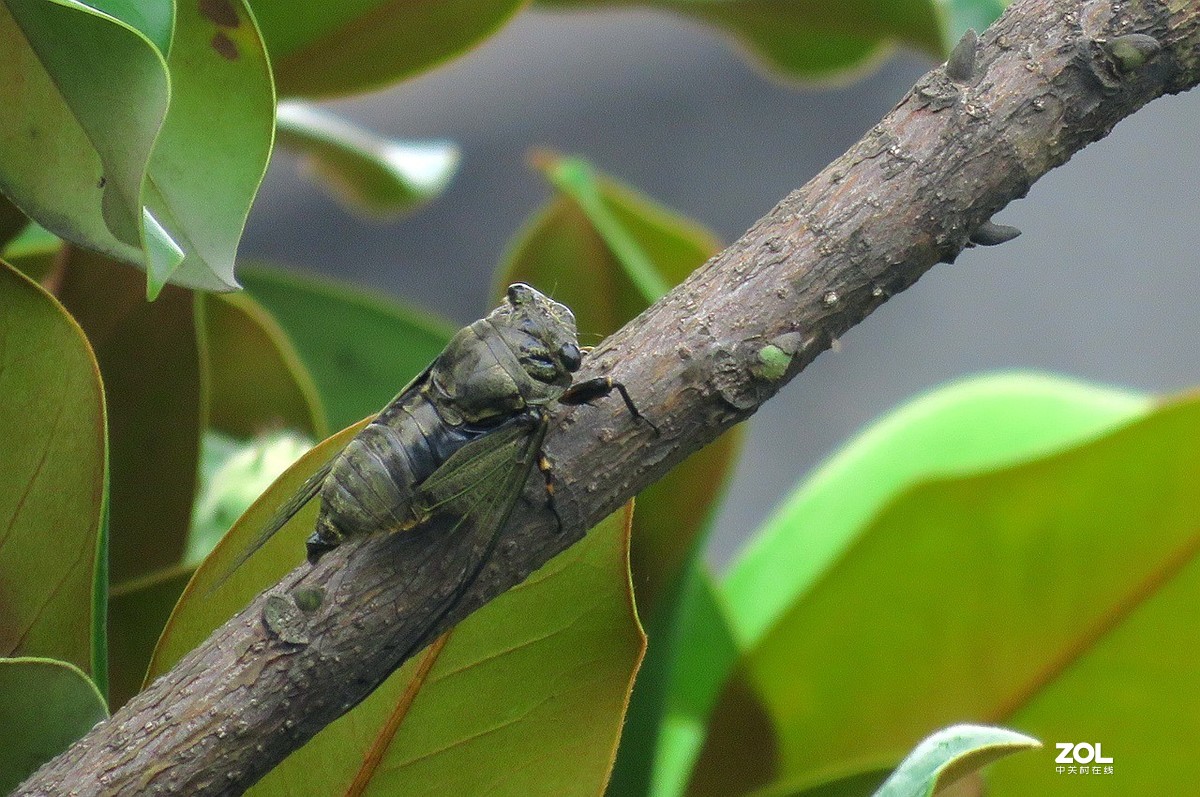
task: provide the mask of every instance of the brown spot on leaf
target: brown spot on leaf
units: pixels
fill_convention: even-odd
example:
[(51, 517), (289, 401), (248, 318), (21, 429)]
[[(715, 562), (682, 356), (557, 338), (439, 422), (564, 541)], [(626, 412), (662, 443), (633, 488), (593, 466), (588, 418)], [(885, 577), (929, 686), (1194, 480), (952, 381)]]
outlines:
[(235, 43), (227, 36), (222, 32), (217, 32), (213, 37), (211, 41), (211, 45), (214, 50), (223, 57), (231, 61), (237, 60), (240, 55), (239, 51)]
[(239, 27), (240, 19), (235, 8), (229, 0), (199, 0), (199, 10), (202, 15), (220, 27), (229, 28)]

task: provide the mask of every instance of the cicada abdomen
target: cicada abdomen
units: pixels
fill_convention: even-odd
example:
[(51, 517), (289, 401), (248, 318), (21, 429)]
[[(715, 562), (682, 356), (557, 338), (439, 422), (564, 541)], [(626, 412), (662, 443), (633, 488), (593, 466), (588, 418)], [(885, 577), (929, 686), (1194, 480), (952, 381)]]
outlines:
[(445, 421), (422, 390), (400, 396), (374, 421), (352, 440), (334, 460), (320, 490), (322, 505), (313, 537), (309, 544), (311, 558), (338, 544), (346, 537), (373, 532), (403, 530), (421, 521), (420, 512), (413, 504), (414, 489), (462, 446), (487, 431), (463, 424), (453, 425)]

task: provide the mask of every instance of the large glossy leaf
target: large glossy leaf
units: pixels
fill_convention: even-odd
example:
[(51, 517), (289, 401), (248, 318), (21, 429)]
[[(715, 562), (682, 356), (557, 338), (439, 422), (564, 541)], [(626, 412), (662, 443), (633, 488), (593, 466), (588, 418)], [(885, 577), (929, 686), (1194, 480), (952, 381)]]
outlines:
[(109, 703), (113, 710), (118, 709), (140, 690), (155, 646), (175, 604), (194, 571), (194, 566), (180, 565), (118, 585), (112, 590), (108, 610), (109, 656)]
[[(1200, 762), (1184, 750), (1200, 731), (1200, 646), (1190, 629), (1200, 595), (1200, 450), (1189, 443), (1200, 434), (1200, 398), (1186, 397), (1159, 408), (1064, 451), (999, 470), (925, 481), (901, 493), (868, 522), (813, 586), (772, 625), (743, 660), (747, 678), (767, 706), (779, 741), (781, 775), (786, 778), (895, 761), (929, 729), (958, 719), (1014, 726), (1048, 741), (1095, 741), (1120, 752), (1120, 778), (1151, 794), (1185, 793), (1200, 775)], [(989, 780), (989, 795), (1054, 794), (1063, 784), (1049, 754), (998, 763)], [(1084, 793), (1112, 793), (1113, 783), (1090, 777)]]
[[(560, 193), (525, 226), (496, 277), (497, 294), (511, 281), (526, 281), (542, 288), (574, 309), (582, 342), (593, 343), (621, 327), (720, 248), (712, 234), (614, 180), (597, 174), (585, 161), (543, 154), (537, 162)], [(634, 523), (631, 564), (639, 610), (648, 620), (652, 644), (631, 705), (630, 718), (612, 784), (613, 794), (636, 794), (649, 788), (652, 767), (659, 752), (659, 729), (667, 701), (676, 699), (673, 690), (688, 687), (675, 677), (680, 663), (674, 661), (675, 635), (687, 620), (678, 616), (679, 601), (688, 593), (682, 581), (689, 561), (701, 547), (704, 527), (714, 508), (741, 437), (738, 429), (686, 460), (662, 480), (641, 493)], [(640, 407), (653, 421), (655, 407)]]
[(45, 762), (60, 753), (107, 716), (104, 699), (87, 675), (69, 663), (41, 658), (0, 659), (0, 793), (8, 793)]
[(655, 0), (645, 3), (633, 3), (628, 0), (538, 0), (539, 5), (553, 8), (650, 7), (709, 24), (733, 38), (759, 63), (779, 77), (792, 80), (828, 79), (841, 76), (880, 59), (898, 43), (942, 59), (969, 26), (981, 31), (999, 15), (1006, 4), (1003, 0), (855, 0), (839, 3), (786, 0), (723, 0), (716, 2), (691, 2), (687, 0)]
[(61, 236), (132, 262), (145, 263), (143, 249), (165, 254), (161, 268), (168, 270), (179, 262), (169, 235), (143, 214), (143, 192), (152, 151), (167, 112), (170, 90), (165, 53), (170, 45), (172, 21), (171, 3), (144, 3), (145, 15), (127, 3), (39, 2), (35, 0), (9, 0), (0, 6), (0, 47), (7, 55), (0, 65), (0, 106), (13, 110), (0, 117), (0, 186), (26, 213)]
[(281, 101), (277, 110), (277, 132), (279, 144), (298, 153), (304, 165), (350, 207), (375, 216), (389, 216), (414, 209), (442, 194), (457, 170), (460, 158), (459, 148), (448, 142), (405, 142), (381, 137), (305, 103)]
[(936, 389), (891, 412), (852, 440), (807, 478), (757, 534), (730, 569), (724, 584), (735, 632), (744, 647), (752, 647), (791, 606), (795, 605), (849, 546), (873, 516), (903, 488), (926, 478), (991, 470), (1069, 446), (1106, 431), (1151, 408), (1150, 398), (1123, 391), (1101, 388), (1047, 375), (1017, 372), (974, 377)]
[[(631, 793), (634, 788), (644, 788), (651, 797), (668, 797), (684, 793), (694, 764), (705, 741), (707, 723), (727, 674), (740, 654), (729, 623), (722, 597), (701, 559), (690, 562), (686, 576), (678, 582), (682, 593), (674, 602), (678, 608), (671, 616), (659, 615), (648, 631), (658, 650), (647, 661), (632, 702), (626, 732), (630, 740), (648, 740), (647, 749), (623, 746), (621, 755), (631, 762), (615, 772), (612, 794)], [(624, 789), (621, 782), (635, 772), (650, 774), (648, 786), (636, 782)], [(652, 672), (650, 668), (665, 668), (667, 672)]]
[(828, 79), (867, 66), (889, 54), (896, 44), (903, 44), (937, 57), (941, 54), (938, 20), (929, 0), (892, 0), (834, 4), (814, 2), (800, 3), (775, 0), (744, 0), (740, 2), (685, 4), (668, 3), (670, 10), (692, 16), (727, 33), (773, 75), (792, 80)]
[[(267, 167), (273, 139), (275, 94), (264, 44), (246, 0), (208, 0), (178, 4), (174, 35), (168, 63), (171, 74), (171, 101), (168, 115), (153, 152), (146, 202), (186, 254), (171, 280), (182, 285), (209, 290), (227, 290), (237, 286), (233, 271), (237, 248), (249, 209)], [(159, 275), (149, 274), (150, 289), (158, 287)]]
[(249, 294), (197, 295), (207, 353), (209, 396), (208, 422), (211, 427), (231, 436), (246, 438), (275, 429), (293, 429), (314, 438), (324, 438), (327, 434), (324, 413), (316, 387), (286, 334), (274, 319)]
[(313, 97), (337, 95), (377, 88), (426, 70), (467, 50), (505, 24), (524, 4), (524, 0), (423, 0), (415, 3), (396, 0), (350, 0), (338, 3), (307, 2), (298, 3), (287, 0), (253, 0), (252, 4), (270, 52), (276, 81), (281, 95)]
[(105, 478), (105, 411), (99, 371), (91, 350), (81, 330), (60, 305), (39, 286), (0, 261), (0, 395), (4, 399), (0, 417), (0, 438), (3, 442), (3, 465), (0, 469), (0, 604), (4, 606), (0, 632), (0, 656), (45, 656), (69, 661), (88, 673), (103, 662), (94, 662), (93, 630), (96, 601), (103, 600), (105, 584), (95, 582), (104, 502)]
[(1002, 728), (972, 725), (957, 725), (937, 732), (922, 741), (902, 762), (876, 793), (874, 797), (931, 797), (964, 776), (1006, 756), (1022, 751), (1042, 747), (1036, 739)]
[(291, 339), (319, 390), (331, 428), (341, 428), (379, 410), (438, 355), (455, 331), (449, 324), (392, 300), (319, 278), (303, 277), (278, 270), (257, 267), (244, 269), (243, 280), (249, 293), (272, 313)]
[[(344, 794), (597, 794), (607, 780), (632, 679), (645, 642), (635, 616), (627, 573), (628, 510), (607, 520), (520, 585), (481, 609), (395, 674), (365, 702), (324, 731), (251, 790), (254, 795)], [(312, 504), (214, 592), (209, 591), (279, 503), (355, 432), (355, 426), (320, 445), (287, 472), (246, 514), (203, 565), (178, 606), (156, 652), (151, 676), (164, 670), (251, 597), (303, 558), (303, 540), (312, 529), (315, 508)]]
[[(744, 649), (752, 648), (788, 608), (798, 604), (887, 502), (912, 483), (932, 477), (976, 472), (1003, 467), (1081, 442), (1149, 410), (1151, 403), (1146, 397), (1034, 373), (1008, 373), (971, 378), (938, 389), (899, 408), (865, 431), (810, 475), (758, 534), (729, 572), (724, 585), (733, 631)], [(742, 727), (760, 726), (763, 708), (744, 671), (735, 671), (730, 677), (697, 778), (712, 785), (692, 790), (697, 793), (723, 793), (762, 782), (734, 763), (750, 754)], [(777, 775), (774, 759), (758, 767), (755, 776), (770, 779)], [(850, 778), (851, 787), (868, 790), (869, 776)], [(781, 785), (769, 793), (792, 793)], [(811, 786), (814, 775), (798, 779)], [(777, 740), (758, 749), (777, 747)]]
[(101, 365), (109, 411), (111, 492), (110, 558), (112, 579), (117, 583), (177, 564), (182, 558), (193, 500), (203, 414), (206, 404), (192, 294), (170, 285), (155, 302), (146, 302), (140, 272), (102, 256), (73, 248), (66, 259), (59, 290), (60, 298), (88, 335)]
[(23, 210), (57, 234), (147, 269), (148, 294), (154, 296), (168, 278), (181, 284), (215, 290), (234, 288), (233, 261), (245, 218), (269, 157), (273, 128), (273, 91), (262, 41), (242, 0), (179, 4), (172, 21), (172, 3), (95, 3), (10, 0), (0, 12), (0, 39), (15, 56), (3, 62), (8, 73), (0, 81), (0, 104), (14, 109), (8, 129), (0, 128), (0, 184)]

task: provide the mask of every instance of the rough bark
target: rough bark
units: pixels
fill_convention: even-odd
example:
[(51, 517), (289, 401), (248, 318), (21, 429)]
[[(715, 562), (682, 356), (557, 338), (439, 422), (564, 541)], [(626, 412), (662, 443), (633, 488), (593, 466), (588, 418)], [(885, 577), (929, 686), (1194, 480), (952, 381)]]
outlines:
[[(324, 584), (329, 600), (301, 621), (308, 644), (288, 644), (264, 620), (264, 594), (134, 700), (23, 784), (18, 795), (178, 794), (238, 794), (366, 694), (431, 639), (522, 579), (679, 461), (746, 417), (836, 338), (935, 264), (953, 260), (988, 219), (1046, 173), (1150, 100), (1200, 83), (1200, 4), (1183, 0), (1019, 0), (980, 39), (973, 66), (965, 55), (928, 73), (873, 130), (804, 187), (790, 195), (736, 242), (598, 348), (585, 376), (608, 372), (625, 383), (662, 434), (630, 420), (617, 400), (559, 411), (546, 445), (561, 480), (561, 505), (567, 512), (566, 532), (559, 535), (539, 502), (522, 502), (482, 573), (462, 597), (452, 594), (453, 562), (462, 562), (461, 538), (417, 533), (344, 546), (312, 569), (303, 565), (269, 591), (276, 602), (298, 584)], [(1143, 61), (1112, 44), (1118, 36), (1147, 33), (1163, 47)]]

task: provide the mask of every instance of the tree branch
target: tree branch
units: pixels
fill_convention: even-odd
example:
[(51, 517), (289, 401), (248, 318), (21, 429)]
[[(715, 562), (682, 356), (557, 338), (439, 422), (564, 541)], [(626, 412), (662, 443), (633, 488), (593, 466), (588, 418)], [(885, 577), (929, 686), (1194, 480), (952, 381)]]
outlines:
[[(520, 581), (681, 460), (754, 411), (836, 338), (939, 261), (952, 261), (994, 212), (1025, 193), (1034, 181), (1158, 95), (1182, 91), (1200, 82), (1200, 6), (1184, 0), (1019, 0), (981, 37), (976, 58), (960, 51), (949, 72), (940, 67), (928, 73), (874, 129), (808, 184), (785, 199), (741, 238), (596, 350), (589, 374), (613, 372), (661, 429), (661, 437), (629, 419), (620, 401), (560, 410), (546, 447), (560, 477), (566, 532), (559, 534), (538, 501), (520, 502), (491, 559), (464, 595), (454, 595), (454, 563), (480, 551), (479, 541), (425, 532), (371, 539), (329, 553), (317, 568), (300, 567), (247, 607), (130, 703), (23, 784), (18, 795), (182, 793), (192, 795), (237, 794), (365, 696), (411, 655), (480, 606)], [(263, 621), (267, 595), (285, 596), (299, 583), (325, 585), (325, 605), (301, 620), (307, 645), (287, 644)], [(1116, 39), (1131, 33), (1151, 35), (1163, 48), (1155, 54), (1147, 39)]]

